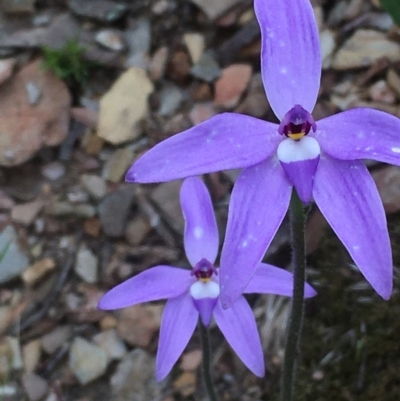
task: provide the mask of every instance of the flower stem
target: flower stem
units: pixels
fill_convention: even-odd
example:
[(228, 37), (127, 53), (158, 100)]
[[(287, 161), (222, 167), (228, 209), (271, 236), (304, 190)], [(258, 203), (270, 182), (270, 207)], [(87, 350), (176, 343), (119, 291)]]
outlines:
[(205, 327), (199, 320), (199, 328), (201, 340), (203, 357), (202, 360), (202, 369), (204, 384), (210, 401), (218, 401), (218, 398), (216, 394), (212, 378), (211, 371), (211, 357), (210, 346), (209, 331), (207, 327)]
[(293, 291), (293, 295), (291, 303), (291, 311), (286, 341), (285, 348), (285, 352), (282, 377), (281, 386), (280, 401), (292, 401), (294, 396), (295, 380), (300, 339), (303, 322), (304, 310), (304, 297), (305, 275), (306, 260), (305, 243), (305, 220), (306, 216), (304, 207), (295, 190), (293, 190), (290, 206), (290, 221), (293, 271), (294, 278)]

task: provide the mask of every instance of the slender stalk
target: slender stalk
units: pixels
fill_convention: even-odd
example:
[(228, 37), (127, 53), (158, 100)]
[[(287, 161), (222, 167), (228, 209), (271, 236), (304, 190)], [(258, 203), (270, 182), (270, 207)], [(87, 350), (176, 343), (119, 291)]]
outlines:
[(207, 327), (205, 327), (199, 320), (199, 329), (201, 340), (203, 357), (202, 360), (202, 369), (204, 384), (210, 401), (218, 401), (218, 398), (216, 394), (212, 378), (211, 371), (211, 355), (210, 346), (209, 331)]
[(306, 260), (305, 243), (305, 220), (306, 216), (304, 207), (295, 190), (293, 190), (290, 206), (290, 221), (292, 254), (292, 260), (294, 280), (293, 289), (293, 295), (291, 303), (291, 311), (286, 341), (285, 348), (285, 352), (282, 377), (281, 386), (280, 401), (292, 401), (294, 396), (295, 380), (300, 339), (303, 322), (304, 310), (304, 297), (305, 275)]

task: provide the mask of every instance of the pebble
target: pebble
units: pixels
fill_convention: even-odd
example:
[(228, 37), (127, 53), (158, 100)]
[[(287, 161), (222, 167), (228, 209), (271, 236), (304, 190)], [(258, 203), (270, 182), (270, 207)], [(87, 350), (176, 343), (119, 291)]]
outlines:
[(139, 304), (121, 310), (118, 316), (118, 325), (117, 327), (118, 333), (130, 346), (148, 347), (155, 332), (159, 330), (163, 308), (163, 305), (157, 304)]
[(112, 87), (100, 100), (100, 107), (98, 131), (98, 135), (105, 140), (117, 145), (137, 138), (141, 134), (141, 129), (138, 123), (147, 115), (148, 109), (148, 97), (153, 91), (153, 85), (147, 76), (145, 70), (135, 67), (131, 67), (119, 77)]
[(202, 102), (204, 103), (199, 103), (195, 104), (190, 112), (189, 117), (193, 124), (194, 125), (196, 125), (202, 122), (207, 120), (213, 116), (217, 114), (217, 112), (213, 103), (211, 102)]
[(38, 401), (44, 397), (48, 391), (49, 388), (47, 382), (39, 376), (33, 373), (28, 373), (23, 375), (21, 381), (30, 401)]
[(33, 13), (35, 10), (35, 1), (33, 0), (2, 0), (2, 11), (9, 14), (18, 14)]
[(97, 128), (98, 120), (98, 111), (85, 107), (72, 107), (70, 111), (70, 114), (73, 119), (83, 124), (89, 128), (95, 129)]
[(222, 106), (226, 108), (234, 108), (238, 103), (249, 83), (252, 73), (252, 66), (245, 64), (236, 64), (228, 67), (223, 70), (222, 75), (215, 83), (215, 92), (214, 103), (219, 106)]
[(165, 117), (173, 115), (179, 107), (184, 98), (182, 90), (177, 86), (171, 83), (165, 83), (159, 91), (158, 94), (160, 101), (160, 106), (158, 112), (159, 115)]
[(186, 33), (183, 37), (184, 42), (188, 50), (193, 64), (195, 64), (199, 62), (205, 48), (205, 40), (203, 35), (199, 33)]
[(150, 65), (150, 76), (153, 81), (157, 81), (161, 79), (164, 75), (166, 67), (169, 52), (168, 47), (164, 46), (157, 49), (154, 54)]
[(162, 386), (155, 379), (155, 358), (151, 356), (143, 350), (139, 349), (135, 349), (125, 356), (118, 366), (116, 373), (112, 376), (111, 381), (113, 401), (145, 401), (159, 399), (161, 396)]
[(50, 258), (45, 258), (39, 261), (38, 261), (26, 269), (22, 274), (22, 278), (24, 282), (27, 286), (33, 286), (42, 278), (50, 272), (54, 270), (56, 266), (56, 264), (54, 260)]
[(90, 218), (96, 216), (96, 209), (92, 205), (86, 204), (79, 204), (73, 205), (68, 202), (59, 201), (49, 205), (46, 209), (47, 214), (54, 216), (72, 216), (84, 218)]
[(99, 200), (101, 199), (106, 195), (107, 191), (107, 185), (103, 178), (99, 176), (95, 175), (87, 174), (85, 174), (81, 176), (81, 182), (84, 187), (88, 192), (90, 196), (92, 196), (95, 200)]
[(123, 39), (123, 32), (115, 30), (108, 29), (104, 29), (96, 33), (95, 38), (96, 42), (102, 46), (108, 49), (113, 51), (118, 52), (123, 50), (125, 46)]
[(324, 29), (320, 34), (320, 39), (321, 53), (323, 69), (329, 69), (331, 65), (333, 53), (336, 47), (336, 36), (335, 32), (329, 29)]
[(66, 168), (64, 164), (60, 162), (56, 161), (48, 163), (41, 167), (41, 173), (43, 176), (51, 181), (56, 181), (63, 177), (64, 176), (66, 172)]
[(42, 352), (40, 339), (36, 339), (25, 344), (22, 349), (22, 356), (24, 365), (24, 369), (25, 373), (34, 373), (40, 361), (41, 356)]
[(44, 202), (41, 200), (36, 200), (36, 201), (15, 205), (12, 209), (11, 216), (13, 221), (28, 226), (32, 224), (44, 206)]
[(241, 2), (241, 0), (221, 0), (217, 1), (211, 0), (189, 0), (194, 4), (198, 6), (207, 16), (211, 21), (221, 16), (235, 6)]
[(72, 327), (68, 325), (61, 325), (56, 328), (48, 333), (42, 336), (40, 341), (43, 349), (46, 353), (50, 355), (52, 354), (63, 345), (68, 342), (72, 335)]
[(392, 41), (388, 40), (385, 34), (372, 30), (359, 29), (348, 39), (335, 55), (332, 62), (332, 68), (339, 70), (343, 70), (355, 68), (367, 67), (371, 65), (380, 58), (386, 57), (389, 61), (394, 62), (400, 61), (400, 45)]
[(152, 228), (148, 219), (141, 214), (137, 214), (134, 219), (129, 222), (126, 228), (125, 233), (125, 239), (132, 245), (136, 246), (142, 243), (142, 242), (147, 236), (151, 232)]
[(82, 245), (79, 249), (77, 255), (75, 264), (74, 269), (78, 276), (86, 282), (92, 284), (97, 282), (98, 278), (98, 261), (96, 256), (89, 249)]
[(99, 333), (93, 337), (93, 341), (105, 351), (109, 360), (119, 360), (123, 358), (127, 352), (127, 349), (124, 343), (118, 335), (115, 329), (112, 329)]
[(197, 349), (192, 351), (187, 352), (182, 355), (181, 362), (180, 367), (181, 365), (182, 370), (187, 371), (195, 371), (199, 367), (202, 360), (202, 351)]
[(80, 383), (80, 384), (84, 385), (98, 378), (104, 374), (107, 367), (107, 354), (103, 349), (81, 337), (76, 337), (73, 342), (70, 350), (69, 359), (69, 366), (71, 370)]
[(190, 71), (190, 74), (194, 77), (210, 83), (214, 81), (221, 76), (221, 70), (218, 64), (215, 59), (211, 53), (206, 51), (202, 55), (198, 63), (193, 66)]
[(102, 175), (105, 180), (110, 181), (114, 183), (119, 183), (125, 175), (127, 170), (129, 166), (133, 163), (135, 155), (132, 149), (126, 148), (114, 150), (114, 152), (105, 164), (104, 169)]
[(29, 264), (29, 260), (25, 252), (19, 244), (16, 231), (12, 226), (8, 226), (0, 233), (0, 283), (4, 283), (18, 276), (25, 271)]
[(123, 235), (132, 204), (134, 203), (136, 187), (134, 184), (127, 184), (120, 187), (106, 196), (99, 205), (99, 215), (102, 226), (103, 232), (110, 237), (119, 237)]
[(108, 0), (69, 0), (69, 7), (76, 15), (93, 19), (103, 22), (113, 22), (119, 19), (124, 15), (127, 10), (127, 6)]
[(394, 93), (385, 80), (380, 80), (376, 82), (369, 88), (369, 93), (372, 100), (385, 103), (388, 104), (394, 104), (396, 100), (396, 97)]
[(196, 382), (197, 382), (195, 373), (191, 372), (183, 372), (175, 381), (174, 379), (173, 385), (174, 389), (179, 392), (182, 396), (187, 397), (188, 397), (194, 394), (196, 387)]
[(396, 93), (399, 98), (400, 96), (400, 75), (394, 70), (389, 68), (386, 79), (388, 84)]
[(385, 209), (386, 213), (394, 213), (400, 210), (400, 168), (396, 166), (388, 166), (375, 171), (374, 171), (372, 175), (374, 179), (376, 184)]
[[(38, 60), (24, 67), (15, 75), (2, 85), (3, 89), (0, 93), (0, 102), (2, 106), (0, 110), (0, 124), (2, 128), (0, 160), (0, 165), (7, 166), (12, 166), (20, 164), (28, 160), (40, 149), (45, 146), (55, 146), (61, 143), (67, 136), (69, 124), (69, 110), (71, 102), (71, 97), (65, 83), (50, 72), (42, 69), (42, 60)], [(29, 82), (40, 88), (41, 96), (38, 103), (33, 108), (26, 91), (26, 86)]]
[(0, 60), (0, 85), (11, 77), (12, 75), (15, 63), (15, 59), (11, 58), (7, 59), (4, 59)]
[(11, 365), (14, 370), (19, 370), (23, 369), (23, 362), (21, 349), (20, 342), (20, 338), (14, 337), (6, 337), (6, 340), (11, 351), (12, 357)]
[(128, 23), (128, 28), (125, 32), (125, 38), (127, 43), (128, 51), (126, 67), (137, 67), (147, 69), (149, 64), (149, 54), (151, 43), (151, 28), (149, 19), (145, 18), (139, 18), (137, 19), (130, 19)]

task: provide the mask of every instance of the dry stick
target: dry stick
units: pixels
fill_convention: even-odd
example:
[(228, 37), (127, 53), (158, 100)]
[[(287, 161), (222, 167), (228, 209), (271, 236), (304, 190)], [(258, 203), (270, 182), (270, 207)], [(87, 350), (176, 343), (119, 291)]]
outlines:
[(303, 205), (294, 189), (293, 190), (290, 205), (290, 220), (293, 270), (294, 279), (293, 286), (293, 295), (291, 303), (291, 311), (285, 347), (285, 352), (282, 377), (280, 399), (282, 401), (293, 401), (294, 397), (295, 380), (299, 347), (304, 314), (304, 298), (305, 276), (306, 259), (305, 244), (305, 222), (306, 216)]

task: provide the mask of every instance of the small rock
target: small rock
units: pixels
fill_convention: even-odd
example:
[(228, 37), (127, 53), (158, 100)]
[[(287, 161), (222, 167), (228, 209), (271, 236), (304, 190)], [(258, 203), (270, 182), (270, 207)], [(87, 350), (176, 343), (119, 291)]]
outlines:
[(323, 68), (326, 69), (330, 68), (332, 60), (332, 55), (335, 49), (336, 45), (336, 37), (335, 32), (331, 31), (333, 30), (326, 29), (320, 33), (321, 56), (322, 60)]
[(92, 205), (86, 204), (81, 204), (73, 205), (68, 202), (64, 202), (55, 202), (49, 205), (46, 209), (47, 214), (54, 216), (72, 216), (84, 218), (90, 218), (96, 216), (96, 209)]
[(159, 47), (161, 48), (157, 49), (153, 56), (150, 66), (150, 76), (153, 81), (157, 81), (161, 79), (164, 75), (166, 67), (168, 56), (168, 48), (166, 47)]
[(386, 77), (388, 85), (395, 91), (398, 97), (400, 97), (400, 77), (393, 69), (389, 69)]
[(125, 175), (128, 168), (134, 161), (134, 152), (128, 148), (122, 149), (117, 149), (108, 160), (104, 168), (103, 173), (103, 178), (109, 181), (116, 183), (120, 182)]
[(35, 201), (23, 204), (15, 205), (12, 210), (11, 215), (12, 219), (16, 222), (28, 226), (33, 223), (39, 213), (44, 205), (42, 200)]
[(43, 349), (46, 353), (50, 355), (52, 354), (63, 345), (68, 342), (72, 335), (72, 327), (68, 325), (63, 325), (65, 326), (60, 326), (56, 328), (50, 332), (41, 337), (41, 344)]
[(112, 22), (117, 20), (123, 16), (127, 10), (126, 6), (109, 0), (69, 0), (69, 6), (74, 13), (79, 16), (84, 17), (90, 18), (98, 20), (102, 22)]
[(182, 84), (186, 81), (189, 74), (191, 68), (191, 64), (187, 52), (183, 50), (178, 49), (173, 53), (168, 65), (167, 72), (169, 77), (175, 82)]
[(50, 258), (44, 258), (31, 266), (22, 273), (22, 278), (26, 285), (31, 286), (35, 285), (41, 278), (50, 272), (54, 270), (56, 264), (54, 260)]
[(214, 104), (228, 108), (233, 108), (236, 106), (247, 87), (252, 74), (252, 68), (250, 65), (240, 64), (236, 64), (228, 67), (223, 70), (222, 75), (215, 84), (215, 93)]
[(118, 321), (116, 317), (110, 314), (107, 314), (102, 318), (100, 322), (100, 326), (101, 330), (105, 331), (116, 328), (118, 324)]
[(102, 199), (106, 194), (107, 191), (107, 187), (106, 183), (103, 178), (100, 177), (96, 175), (92, 175), (86, 174), (81, 176), (81, 182), (82, 184), (88, 192), (90, 196), (91, 196), (96, 200)]
[(0, 85), (7, 80), (12, 76), (13, 70), (15, 63), (15, 59), (9, 58), (11, 59), (4, 59), (0, 60)]
[(236, 109), (235, 112), (242, 114), (244, 114), (258, 118), (262, 118), (266, 114), (269, 109), (269, 104), (267, 99), (264, 93), (254, 92), (256, 93), (249, 93)]
[(152, 228), (148, 220), (142, 214), (138, 214), (133, 220), (131, 220), (128, 224), (126, 228), (125, 235), (126, 240), (132, 245), (137, 246), (145, 239), (152, 229)]
[(29, 259), (18, 243), (17, 234), (12, 226), (7, 226), (0, 235), (0, 283), (4, 283), (20, 275), (28, 267)]
[(160, 107), (158, 111), (158, 114), (164, 117), (170, 116), (176, 112), (184, 98), (183, 94), (179, 87), (175, 85), (170, 83), (165, 83), (161, 89), (158, 93), (160, 101)]
[(184, 221), (179, 199), (179, 194), (182, 182), (181, 180), (176, 180), (160, 184), (151, 194), (151, 199), (156, 205), (163, 213), (170, 224), (174, 227), (180, 232), (184, 229)]
[(155, 332), (159, 330), (163, 308), (163, 305), (145, 304), (138, 304), (121, 310), (118, 316), (118, 325), (117, 329), (120, 336), (129, 344), (133, 346), (146, 347), (150, 344), (152, 337)]
[(195, 371), (200, 365), (202, 358), (202, 351), (200, 350), (192, 350), (194, 351), (187, 352), (182, 355), (181, 362), (181, 368), (185, 371)]
[(63, 177), (64, 176), (66, 172), (66, 168), (64, 164), (60, 162), (56, 161), (52, 162), (45, 165), (41, 168), (41, 173), (43, 176), (51, 181), (56, 181)]
[(119, 31), (109, 29), (105, 29), (98, 32), (95, 37), (96, 42), (106, 48), (110, 50), (118, 52), (123, 50), (125, 46), (124, 42), (122, 38), (123, 33)]
[(207, 82), (214, 82), (217, 78), (221, 76), (221, 70), (218, 64), (213, 57), (209, 52), (202, 53), (202, 55), (198, 63), (194, 65), (190, 71), (191, 75), (196, 78), (200, 79)]
[(135, 185), (130, 184), (124, 185), (107, 195), (103, 200), (99, 206), (99, 215), (103, 230), (105, 234), (111, 237), (119, 237), (123, 235), (129, 213), (135, 198), (135, 193), (136, 189)]
[(174, 389), (178, 391), (182, 396), (187, 397), (194, 394), (196, 387), (196, 377), (195, 373), (191, 372), (183, 372), (173, 383), (173, 385)]
[(211, 0), (191, 0), (191, 2), (198, 6), (207, 16), (211, 21), (222, 15), (241, 2), (241, 0), (221, 0), (217, 1)]
[(89, 128), (96, 129), (98, 124), (98, 111), (85, 107), (72, 107), (70, 111), (70, 114), (73, 119), (83, 124)]
[(125, 36), (128, 48), (128, 54), (126, 63), (126, 67), (137, 67), (147, 69), (149, 62), (149, 52), (151, 44), (151, 32), (150, 21), (146, 18), (140, 18), (136, 19), (130, 19), (128, 24), (129, 26), (125, 32)]
[(9, 210), (13, 208), (15, 204), (14, 200), (5, 193), (4, 191), (0, 190), (0, 210)]
[(161, 395), (162, 386), (155, 381), (155, 358), (151, 357), (143, 350), (139, 349), (135, 349), (125, 356), (118, 366), (116, 373), (111, 377), (111, 383), (113, 396), (112, 401), (143, 401), (159, 399)]
[(78, 336), (73, 342), (70, 350), (69, 359), (69, 366), (75, 376), (82, 385), (84, 385), (100, 377), (105, 372), (107, 365), (107, 356), (105, 351), (98, 346)]
[(193, 63), (194, 64), (198, 63), (204, 51), (205, 45), (205, 40), (203, 35), (198, 33), (186, 33), (188, 34), (184, 34), (183, 39), (186, 46), (187, 47)]
[(394, 104), (396, 99), (396, 96), (388, 85), (385, 80), (379, 80), (371, 86), (370, 85), (369, 92), (370, 96), (372, 100), (388, 104)]
[(22, 356), (24, 363), (24, 369), (25, 373), (33, 373), (36, 369), (40, 361), (42, 351), (41, 348), (41, 341), (38, 339), (29, 342), (23, 346), (22, 351)]
[(119, 360), (123, 358), (127, 352), (127, 349), (124, 343), (118, 335), (115, 329), (110, 329), (112, 330), (105, 331), (98, 334), (93, 337), (93, 341), (105, 351), (110, 361), (111, 360)]
[(213, 103), (211, 102), (206, 102), (202, 103), (199, 103), (195, 104), (190, 112), (189, 116), (191, 121), (192, 121), (193, 125), (196, 125), (208, 119), (217, 114), (217, 112)]
[(380, 58), (386, 57), (389, 61), (394, 62), (400, 61), (400, 45), (392, 41), (388, 40), (385, 34), (372, 30), (359, 29), (348, 39), (335, 55), (332, 62), (332, 68), (339, 70), (343, 70), (355, 68), (367, 67), (371, 65)]
[[(32, 157), (36, 152), (44, 146), (54, 146), (59, 144), (66, 138), (69, 125), (69, 109), (71, 101), (71, 97), (65, 83), (58, 78), (50, 71), (46, 71), (42, 68), (41, 59), (28, 65), (3, 84), (0, 93), (0, 102), (2, 106), (0, 110), (0, 124), (2, 131), (0, 139), (0, 165), (7, 166), (12, 166), (20, 164)], [(33, 108), (26, 91), (26, 85), (29, 81), (35, 84), (41, 91), (40, 102)]]
[(373, 172), (373, 176), (383, 203), (386, 213), (394, 213), (400, 210), (400, 168), (396, 166), (388, 166)]
[(100, 111), (99, 118), (98, 135), (102, 138), (114, 144), (120, 144), (133, 139), (137, 137), (141, 132), (138, 123), (146, 116), (148, 109), (148, 96), (153, 90), (153, 85), (147, 76), (146, 72), (139, 68), (132, 67), (120, 76), (109, 91), (104, 95), (100, 101)]
[(93, 237), (98, 237), (100, 233), (101, 229), (101, 224), (99, 219), (97, 218), (89, 218), (84, 221), (84, 225), (83, 226), (85, 233)]
[(37, 375), (32, 373), (22, 375), (22, 384), (27, 394), (30, 401), (39, 401), (48, 391), (48, 385), (46, 381)]
[(75, 265), (74, 269), (78, 276), (82, 278), (85, 282), (93, 284), (97, 282), (98, 278), (98, 262), (97, 258), (89, 249), (84, 246), (81, 246), (78, 251)]

